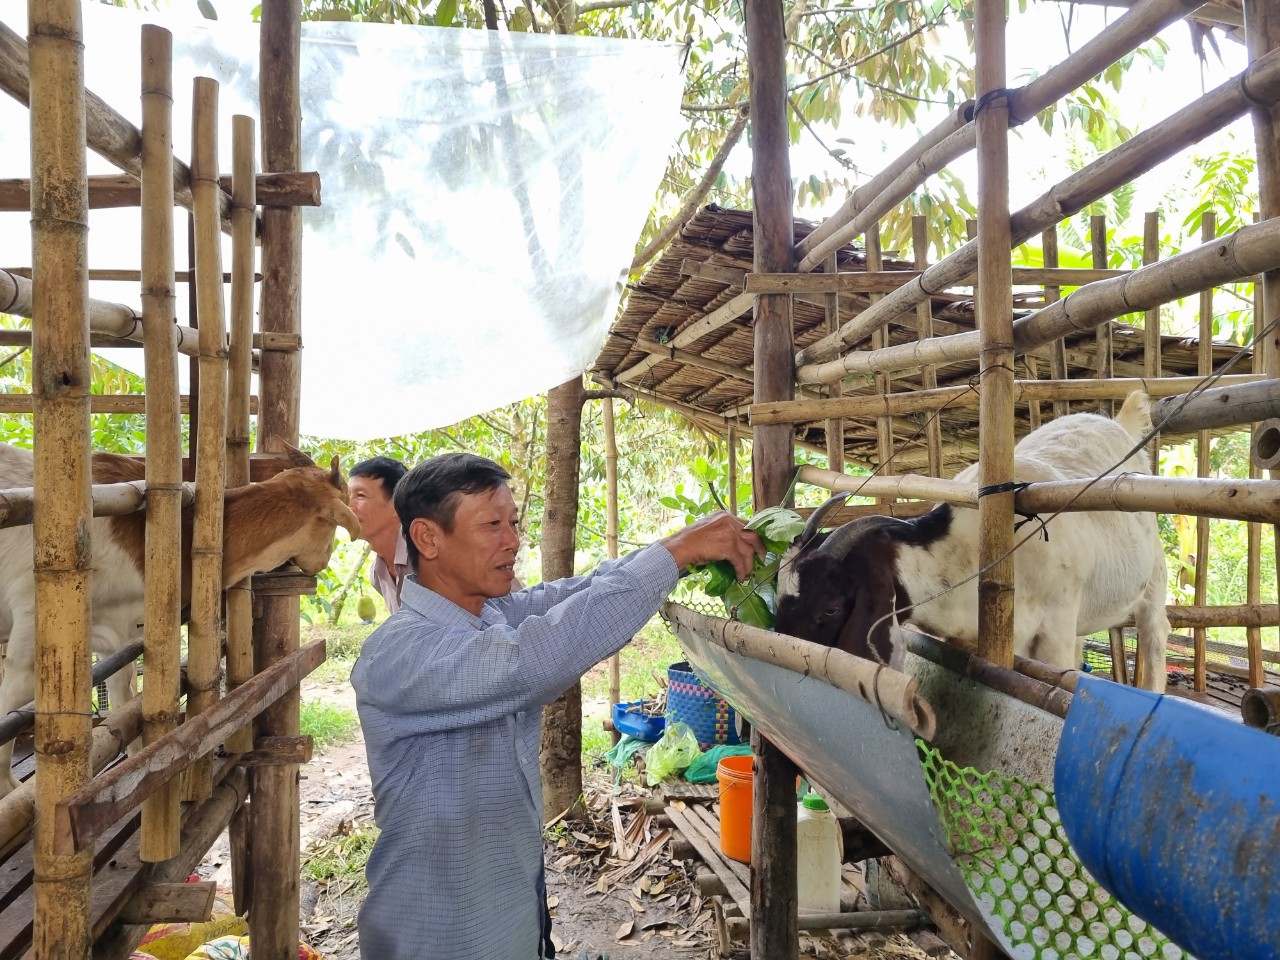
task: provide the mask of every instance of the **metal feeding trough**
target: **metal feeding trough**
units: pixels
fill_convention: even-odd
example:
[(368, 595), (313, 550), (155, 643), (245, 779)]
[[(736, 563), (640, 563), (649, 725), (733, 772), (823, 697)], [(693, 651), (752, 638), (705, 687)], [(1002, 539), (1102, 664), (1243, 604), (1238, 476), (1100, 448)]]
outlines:
[[(664, 612), (698, 672), (802, 769), (823, 784), (914, 871), (1015, 960), (1062, 960), (1081, 958), (1182, 960), (1191, 956), (1185, 929), (1149, 901), (1130, 898), (1140, 917), (1099, 884), (1073, 848), (1057, 808), (1055, 764), (1072, 696), (1051, 684), (990, 666), (926, 637), (907, 635), (909, 652), (901, 672), (826, 648), (668, 604)], [(1254, 940), (1254, 925), (1238, 924), (1233, 929), (1248, 930), (1249, 942), (1232, 941), (1230, 932), (1213, 941), (1218, 952), (1204, 956), (1257, 960), (1280, 957), (1280, 936), (1272, 924), (1270, 947)], [(1077, 779), (1068, 784), (1070, 804), (1109, 813), (1113, 802), (1101, 785)], [(1254, 834), (1257, 857), (1274, 848), (1275, 816), (1268, 828)], [(1229, 876), (1196, 878), (1206, 903), (1213, 899), (1213, 883), (1233, 884)], [(1224, 808), (1195, 826), (1209, 831), (1236, 814)], [(1256, 734), (1280, 760), (1280, 740)], [(1139, 805), (1129, 813), (1139, 820), (1152, 814)], [(1175, 944), (1156, 927), (1161, 925), (1183, 941)], [(1259, 917), (1275, 915), (1258, 902)], [(1098, 741), (1099, 752), (1114, 745)], [(1113, 686), (1099, 681), (1088, 688)]]

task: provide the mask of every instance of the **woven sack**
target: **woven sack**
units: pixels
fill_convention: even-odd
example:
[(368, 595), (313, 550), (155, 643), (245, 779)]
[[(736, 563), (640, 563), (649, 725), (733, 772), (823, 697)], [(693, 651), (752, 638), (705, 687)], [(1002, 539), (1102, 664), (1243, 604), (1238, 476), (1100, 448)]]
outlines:
[(735, 745), (741, 742), (736, 730), (736, 712), (693, 672), (688, 662), (680, 662), (669, 666), (666, 714), (667, 723), (684, 722), (692, 728), (702, 751), (718, 745)]

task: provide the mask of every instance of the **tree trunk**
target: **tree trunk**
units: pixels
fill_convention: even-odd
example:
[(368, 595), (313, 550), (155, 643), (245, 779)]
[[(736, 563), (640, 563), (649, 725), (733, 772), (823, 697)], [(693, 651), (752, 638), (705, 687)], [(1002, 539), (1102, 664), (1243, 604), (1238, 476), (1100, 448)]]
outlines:
[[(549, 391), (547, 411), (547, 450), (545, 503), (542, 524), (542, 575), (545, 582), (573, 575), (579, 486), (581, 431), (581, 409), (585, 398), (581, 378), (577, 377)], [(553, 817), (578, 804), (582, 793), (581, 748), (581, 687), (576, 683), (544, 710), (541, 755), (544, 815)]]

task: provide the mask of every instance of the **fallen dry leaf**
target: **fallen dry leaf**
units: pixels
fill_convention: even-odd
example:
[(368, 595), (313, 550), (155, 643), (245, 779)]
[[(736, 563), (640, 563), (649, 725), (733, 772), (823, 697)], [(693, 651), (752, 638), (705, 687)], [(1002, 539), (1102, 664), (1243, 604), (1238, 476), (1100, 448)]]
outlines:
[(627, 920), (621, 924), (615, 934), (615, 941), (621, 942), (625, 940), (630, 936), (634, 929), (634, 920)]

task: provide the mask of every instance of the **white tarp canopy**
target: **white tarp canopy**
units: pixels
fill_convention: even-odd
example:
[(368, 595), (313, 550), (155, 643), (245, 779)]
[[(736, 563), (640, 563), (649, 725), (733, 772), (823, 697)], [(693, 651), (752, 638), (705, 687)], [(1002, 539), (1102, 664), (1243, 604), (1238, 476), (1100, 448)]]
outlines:
[[(304, 209), (302, 430), (326, 438), (367, 439), (432, 428), (544, 391), (587, 369), (600, 348), (616, 308), (621, 284), (680, 125), (679, 49), (649, 42), (338, 22), (304, 23), (302, 39), (302, 169), (321, 173), (323, 206)], [(221, 83), (219, 138), (222, 170), (229, 173), (232, 113), (257, 114), (258, 27), (251, 25), (175, 23), (175, 153), (189, 159), (190, 78), (209, 75)], [(141, 23), (165, 20), (85, 3), (86, 85), (135, 123), (140, 123), (139, 35)], [(137, 211), (94, 210), (90, 222), (90, 267), (136, 268), (141, 261)], [(26, 109), (0, 97), (0, 177), (27, 176), (29, 144)], [(25, 214), (3, 214), (0, 267), (30, 263)], [(93, 284), (92, 296), (139, 305), (137, 284)], [(141, 350), (111, 350), (111, 360), (141, 372)], [(176, 216), (179, 252), (185, 248), (185, 214)], [(109, 164), (90, 154), (91, 173), (113, 172)], [(25, 23), (10, 18), (9, 27), (25, 36)], [(185, 299), (180, 288), (179, 319), (185, 321)]]

